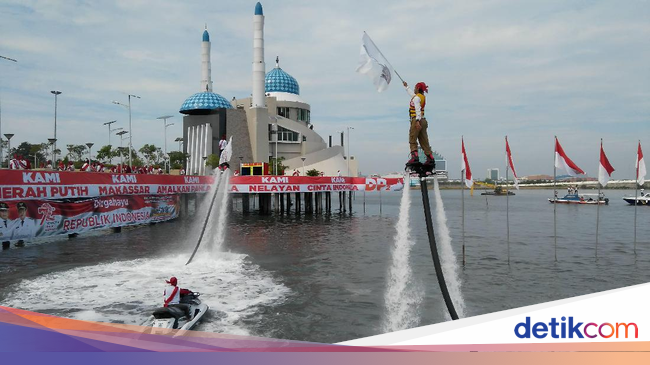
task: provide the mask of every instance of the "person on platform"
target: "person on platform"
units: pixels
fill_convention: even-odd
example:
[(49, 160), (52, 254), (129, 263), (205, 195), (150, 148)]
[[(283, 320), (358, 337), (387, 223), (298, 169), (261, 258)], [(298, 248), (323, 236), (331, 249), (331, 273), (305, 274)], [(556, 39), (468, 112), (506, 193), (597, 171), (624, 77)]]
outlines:
[(65, 171), (66, 169), (66, 167), (63, 161), (64, 160), (60, 160), (58, 164), (58, 170), (61, 171)]
[(75, 171), (75, 167), (73, 162), (71, 160), (68, 164), (67, 171), (73, 172)]
[(17, 157), (17, 155), (14, 155), (9, 161), (9, 169), (20, 169)]
[(46, 169), (50, 170), (53, 169), (53, 165), (51, 160), (48, 160), (46, 164)]
[(16, 205), (18, 212), (18, 219), (14, 223), (12, 235), (12, 239), (18, 239), (17, 245), (22, 245), (25, 239), (29, 239), (34, 237), (36, 232), (36, 225), (33, 218), (27, 217), (27, 206), (25, 202), (20, 202)]
[(435, 168), (435, 162), (430, 145), (427, 131), (428, 125), (425, 115), (426, 98), (424, 93), (428, 93), (428, 86), (423, 82), (416, 83), (414, 92), (411, 91), (406, 82), (402, 82), (407, 92), (411, 97), (409, 105), (410, 128), (409, 131), (409, 142), (411, 153), (411, 157), (407, 165), (419, 164), (418, 147), (418, 141), (426, 156), (426, 160), (424, 164)]
[(181, 175), (185, 175), (186, 173), (185, 169), (183, 168), (182, 167), (179, 173)]
[(337, 170), (337, 176), (340, 177), (341, 177), (341, 171), (339, 170)]
[(9, 248), (10, 244), (10, 241), (12, 237), (12, 228), (13, 230), (12, 222), (9, 218), (9, 208), (8, 204), (4, 202), (0, 202), (0, 240), (2, 243), (2, 248), (5, 249)]
[(220, 141), (219, 142), (219, 147), (220, 153), (219, 151), (219, 155), (220, 157), (223, 151), (226, 147), (228, 143), (226, 139), (226, 134), (223, 134)]

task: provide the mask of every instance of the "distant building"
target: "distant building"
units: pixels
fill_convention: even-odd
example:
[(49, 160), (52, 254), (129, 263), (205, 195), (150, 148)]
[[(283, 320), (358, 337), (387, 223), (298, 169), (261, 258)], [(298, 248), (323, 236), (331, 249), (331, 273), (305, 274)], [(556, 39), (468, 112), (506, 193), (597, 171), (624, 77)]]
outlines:
[[(437, 173), (437, 175), (440, 180), (448, 178), (447, 161), (443, 156), (436, 151), (432, 151), (436, 165), (435, 169)], [(418, 147), (418, 154), (420, 162), (424, 163), (426, 160), (426, 156), (423, 151), (421, 147)]]
[(498, 168), (490, 168), (492, 169), (487, 169), (487, 179), (493, 180), (494, 181), (498, 181), (500, 178), (500, 172)]

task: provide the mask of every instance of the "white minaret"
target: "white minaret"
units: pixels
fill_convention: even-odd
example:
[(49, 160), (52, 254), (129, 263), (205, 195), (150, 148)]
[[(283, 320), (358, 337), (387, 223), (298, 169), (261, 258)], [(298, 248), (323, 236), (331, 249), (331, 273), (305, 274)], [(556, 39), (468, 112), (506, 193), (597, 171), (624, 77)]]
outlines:
[(207, 91), (212, 92), (213, 90), (211, 76), (211, 68), (210, 55), (211, 45), (207, 28), (207, 24), (203, 33), (202, 40), (202, 70), (201, 91)]
[(255, 7), (255, 11), (253, 19), (254, 25), (253, 59), (253, 79), (252, 102), (252, 108), (266, 108), (265, 87), (265, 73), (264, 50), (264, 18), (262, 5), (259, 1)]

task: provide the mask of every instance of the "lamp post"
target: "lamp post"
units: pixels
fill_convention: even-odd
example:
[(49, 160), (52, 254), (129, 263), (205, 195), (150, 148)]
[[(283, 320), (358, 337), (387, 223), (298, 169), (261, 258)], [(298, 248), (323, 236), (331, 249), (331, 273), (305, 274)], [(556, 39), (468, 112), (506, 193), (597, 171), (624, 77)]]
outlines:
[(122, 148), (123, 143), (122, 143), (125, 138), (121, 136), (130, 132), (126, 131), (122, 131), (115, 134), (120, 137), (120, 149), (119, 147), (120, 153), (120, 171), (121, 171), (123, 164), (123, 159)]
[(179, 143), (179, 152), (182, 152), (181, 143), (184, 141), (182, 137), (177, 137), (174, 141)]
[[(7, 138), (8, 146), (8, 153), (7, 151), (8, 160), (10, 160), (11, 150), (11, 148), (10, 139), (15, 135), (10, 133), (9, 134), (5, 134), (3, 135)], [(8, 168), (10, 167), (8, 163)], [(0, 163), (1, 165), (1, 161)]]
[(173, 125), (173, 123), (169, 124), (167, 124), (167, 119), (174, 117), (171, 115), (166, 115), (157, 118), (155, 119), (163, 120), (164, 138), (164, 154), (167, 155), (167, 144), (166, 131), (167, 127)]
[[(111, 130), (109, 126), (109, 146), (112, 147), (110, 140), (110, 134), (116, 131), (119, 131), (124, 129), (121, 127), (116, 128), (112, 129)], [(109, 158), (109, 163), (113, 164), (112, 163), (112, 153), (111, 156)]]
[(303, 176), (307, 176), (305, 174), (305, 166), (304, 164), (306, 159), (305, 157), (301, 157), (303, 168)]
[[(2, 167), (3, 155), (3, 146), (1, 138), (0, 139), (0, 168)], [(16, 61), (15, 59), (3, 56), (0, 56), (0, 59), (2, 59), (14, 62), (15, 63), (17, 63), (17, 59)], [(1, 100), (0, 103), (0, 136), (2, 132), (1, 131), (2, 122), (1, 115)], [(10, 153), (9, 151), (8, 154)]]
[[(167, 149), (166, 129), (169, 127), (174, 125), (174, 123), (168, 123), (170, 124), (165, 124), (165, 141), (164, 145), (165, 153), (165, 157), (166, 155), (168, 159), (169, 158), (168, 154)], [(170, 168), (170, 166), (167, 167)]]
[(111, 145), (111, 124), (115, 123), (117, 121), (115, 120), (108, 122), (102, 124), (108, 126), (109, 135), (108, 136), (108, 145)]
[(348, 130), (347, 137), (348, 141), (347, 139), (347, 175), (349, 178), (350, 174), (350, 141), (349, 137), (350, 133), (350, 129), (355, 129), (352, 127), (348, 126), (347, 129)]
[(48, 138), (48, 142), (50, 143), (52, 150), (52, 159), (51, 161), (52, 165), (52, 169), (54, 170), (56, 169), (55, 152), (55, 148), (56, 138)]
[(275, 152), (274, 165), (274, 169), (275, 175), (278, 175), (278, 125), (277, 120), (275, 121), (277, 122), (272, 125), (275, 127), (272, 131), (275, 136)]
[[(58, 100), (58, 96), (63, 92), (55, 90), (50, 91), (55, 97), (55, 104), (54, 123), (54, 140), (55, 138), (54, 147), (54, 151), (56, 151), (56, 147), (57, 129), (57, 112)], [(56, 155), (54, 155), (55, 159)]]
[(131, 106), (131, 99), (132, 97), (140, 99), (140, 97), (136, 95), (130, 94), (128, 94), (128, 105), (125, 105), (116, 101), (111, 101), (115, 104), (123, 106), (127, 108), (129, 113), (129, 146), (129, 166), (132, 170), (132, 127)]
[(87, 148), (88, 146), (89, 153), (88, 151), (89, 155), (88, 156), (89, 160), (93, 160), (92, 159), (91, 149), (94, 144), (95, 143), (86, 143)]

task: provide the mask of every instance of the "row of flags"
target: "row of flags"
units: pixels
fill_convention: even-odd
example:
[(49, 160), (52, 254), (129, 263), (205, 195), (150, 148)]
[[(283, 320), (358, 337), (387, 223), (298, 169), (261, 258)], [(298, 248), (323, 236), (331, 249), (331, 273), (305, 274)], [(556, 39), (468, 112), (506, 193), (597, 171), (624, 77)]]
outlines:
[[(571, 176), (575, 176), (586, 173), (570, 159), (565, 152), (556, 136), (555, 141), (555, 167), (564, 171)], [(615, 170), (609, 161), (603, 148), (602, 139), (601, 142), (598, 181), (605, 188), (612, 174)], [(471, 188), (473, 184), (472, 174), (464, 144), (464, 139), (461, 137), (461, 144), (462, 154), (461, 158), (462, 164), (461, 168), (464, 182), (467, 187)], [(639, 185), (645, 184), (646, 168), (640, 142), (639, 141), (635, 166), (636, 170), (636, 180)], [(519, 189), (519, 184), (507, 136), (505, 137), (506, 157), (507, 168), (513, 173), (515, 188)]]

